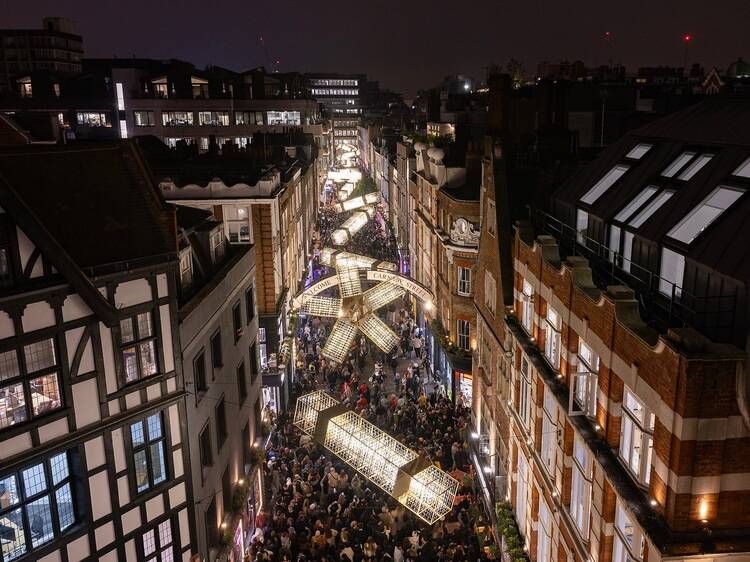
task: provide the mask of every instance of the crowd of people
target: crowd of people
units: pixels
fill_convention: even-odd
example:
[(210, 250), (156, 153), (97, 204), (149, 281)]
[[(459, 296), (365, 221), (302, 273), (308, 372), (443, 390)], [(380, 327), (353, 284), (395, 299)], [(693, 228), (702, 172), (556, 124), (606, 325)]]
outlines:
[[(330, 321), (318, 318), (301, 318), (296, 336), (295, 379), (293, 393), (295, 397), (316, 389), (326, 389), (359, 414), (457, 478), (460, 484), (454, 508), (444, 519), (429, 527), (396, 501), (294, 426), (288, 413), (280, 413), (268, 448), (264, 465), (268, 507), (256, 516), (257, 533), (251, 548), (252, 560), (290, 562), (314, 561), (327, 562), (474, 562), (488, 559), (473, 531), (470, 513), (476, 501), (471, 480), (467, 436), (469, 411), (461, 404), (456, 405), (443, 393), (436, 391), (426, 393), (424, 382), (429, 368), (423, 357), (424, 346), (420, 331), (404, 306), (386, 311), (386, 320), (399, 336), (399, 344), (390, 355), (383, 354), (364, 337), (356, 337), (345, 360), (339, 363), (330, 362), (320, 354), (332, 326)], [(319, 226), (322, 239), (334, 229), (335, 222), (323, 209)], [(371, 238), (365, 248), (352, 242), (346, 250), (386, 259), (374, 254)], [(387, 253), (388, 246), (379, 248)]]

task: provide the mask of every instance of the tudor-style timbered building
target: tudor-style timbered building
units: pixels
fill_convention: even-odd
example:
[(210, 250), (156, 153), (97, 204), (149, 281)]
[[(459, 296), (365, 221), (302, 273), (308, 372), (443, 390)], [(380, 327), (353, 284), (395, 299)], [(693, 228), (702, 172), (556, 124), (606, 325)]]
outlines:
[(174, 211), (162, 201), (135, 148), (128, 143), (91, 146), (6, 148), (0, 151), (0, 458), (0, 560), (81, 561), (189, 560), (193, 550), (193, 518), (183, 379), (180, 366), (177, 306), (177, 247)]

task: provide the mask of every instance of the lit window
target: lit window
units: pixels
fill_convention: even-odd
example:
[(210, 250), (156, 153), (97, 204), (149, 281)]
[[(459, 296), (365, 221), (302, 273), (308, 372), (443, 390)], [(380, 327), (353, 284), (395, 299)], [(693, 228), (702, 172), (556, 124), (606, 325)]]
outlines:
[(747, 158), (733, 173), (733, 175), (745, 178), (750, 179), (750, 158)]
[[(43, 340), (25, 345), (20, 349), (11, 349), (0, 353), (0, 422), (0, 429), (23, 423), (34, 417), (40, 416), (62, 407), (62, 398), (59, 382), (58, 365), (54, 340), (48, 338)], [(19, 352), (24, 354), (25, 363), (23, 367), (19, 357)]]
[(561, 320), (558, 314), (552, 307), (548, 306), (546, 319), (544, 324), (545, 336), (545, 356), (554, 369), (559, 369), (560, 365), (561, 329)]
[(166, 438), (163, 426), (161, 413), (157, 413), (130, 425), (130, 436), (131, 440), (135, 485), (138, 493), (148, 490), (167, 479), (165, 457), (165, 448)]
[(518, 472), (516, 496), (516, 515), (520, 528), (525, 530), (526, 526), (526, 518), (528, 498), (528, 462), (519, 448), (518, 461)]
[(611, 224), (609, 234), (609, 250), (608, 254), (609, 258), (609, 261), (614, 261), (615, 257), (620, 254), (620, 249), (621, 231), (620, 227)]
[(519, 380), (518, 410), (518, 414), (524, 426), (528, 428), (531, 415), (531, 382), (529, 368), (529, 363), (526, 357), (521, 357), (521, 364)]
[(556, 422), (557, 416), (557, 406), (555, 398), (551, 390), (545, 384), (544, 398), (541, 452), (543, 463), (549, 474), (553, 474), (557, 447), (557, 426)]
[(648, 144), (638, 143), (626, 156), (626, 158), (638, 160), (644, 156), (654, 145)]
[(640, 484), (648, 485), (650, 481), (651, 465), (655, 416), (641, 400), (625, 386), (622, 407), (623, 417), (622, 415), (620, 446), (619, 450), (621, 458)]
[(591, 503), (592, 473), (591, 453), (578, 435), (575, 435), (572, 469), (571, 490), (570, 512), (581, 535), (586, 540), (588, 534)]
[(620, 222), (626, 221), (630, 216), (650, 199), (658, 190), (655, 186), (648, 186), (642, 191), (629, 203), (613, 218)]
[(91, 127), (111, 127), (111, 123), (107, 114), (103, 112), (77, 112), (77, 122), (79, 125), (83, 125)]
[(199, 126), (230, 126), (229, 111), (198, 111)]
[(487, 309), (494, 315), (496, 308), (496, 285), (494, 277), (489, 271), (485, 270), (484, 297), (484, 303)]
[(192, 283), (193, 279), (192, 260), (192, 250), (188, 247), (180, 253), (180, 272), (181, 286), (184, 288), (189, 287)]
[(696, 154), (696, 152), (686, 151), (688, 152), (684, 152), (679, 156), (663, 171), (661, 175), (665, 177), (672, 177), (686, 165)]
[(724, 186), (719, 186), (705, 199), (694, 208), (691, 212), (669, 231), (667, 235), (688, 245), (706, 228), (743, 195), (744, 191)]
[(686, 181), (690, 180), (697, 173), (713, 158), (714, 154), (702, 154), (697, 158), (686, 168), (679, 174), (678, 179)]
[(618, 180), (628, 171), (629, 166), (625, 165), (616, 165), (590, 189), (584, 195), (581, 199), (581, 201), (588, 204), (592, 204), (602, 195)]
[(571, 415), (586, 415), (593, 418), (596, 414), (598, 384), (599, 356), (580, 338), (577, 359), (577, 370), (573, 375), (573, 391), (570, 396), (571, 400), (571, 406), (570, 411)]
[(174, 549), (171, 525), (170, 520), (166, 520), (156, 527), (145, 532), (142, 537), (143, 559), (147, 562), (174, 562)]
[(267, 123), (270, 125), (295, 125), (299, 126), (301, 123), (300, 111), (267, 111)]
[(7, 561), (16, 559), (52, 541), (56, 535), (65, 531), (79, 519), (74, 503), (73, 482), (69, 452), (65, 451), (46, 458), (37, 464), (29, 466), (18, 471), (0, 476), (0, 542), (2, 549), (2, 560)]
[(662, 248), (659, 285), (660, 292), (670, 297), (674, 296), (679, 297), (682, 293), (682, 286), (684, 274), (685, 262), (685, 257), (675, 252), (668, 248)]
[(457, 320), (457, 342), (460, 349), (466, 350), (470, 350), (470, 325), (469, 321), (465, 320)]
[(193, 117), (193, 113), (189, 111), (162, 111), (162, 122), (163, 126), (184, 126), (193, 125), (194, 122)]
[(459, 295), (470, 296), (471, 292), (471, 269), (469, 268), (459, 266), (457, 269), (458, 279), (458, 288), (457, 290)]
[(126, 383), (131, 383), (158, 373), (156, 337), (154, 331), (152, 314), (150, 311), (137, 314), (120, 320), (121, 353)]
[(533, 316), (534, 312), (533, 297), (533, 287), (525, 280), (523, 280), (523, 284), (522, 293), (520, 298), (521, 302), (521, 317), (522, 325), (527, 333), (531, 334), (533, 329)]
[(146, 126), (151, 126), (155, 125), (154, 112), (152, 111), (134, 111), (134, 122), (135, 126), (139, 127)]
[(662, 205), (671, 198), (675, 191), (665, 190), (660, 193), (644, 208), (631, 219), (628, 224), (633, 227), (638, 228), (648, 220), (655, 212), (659, 210)]
[(645, 537), (641, 531), (633, 522), (630, 516), (624, 509), (620, 500), (618, 498), (615, 519), (615, 529), (612, 562), (638, 562), (642, 560), (645, 550)]

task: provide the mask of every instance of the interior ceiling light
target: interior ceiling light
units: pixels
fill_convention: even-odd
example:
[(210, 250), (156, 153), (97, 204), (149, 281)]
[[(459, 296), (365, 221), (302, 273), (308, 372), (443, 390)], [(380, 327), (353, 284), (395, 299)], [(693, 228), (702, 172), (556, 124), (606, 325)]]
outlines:
[(452, 509), (458, 487), (458, 481), (374, 425), (352, 411), (323, 391), (316, 391), (298, 398), (294, 418), (294, 424), (348, 464), (427, 523), (432, 524), (446, 516)]

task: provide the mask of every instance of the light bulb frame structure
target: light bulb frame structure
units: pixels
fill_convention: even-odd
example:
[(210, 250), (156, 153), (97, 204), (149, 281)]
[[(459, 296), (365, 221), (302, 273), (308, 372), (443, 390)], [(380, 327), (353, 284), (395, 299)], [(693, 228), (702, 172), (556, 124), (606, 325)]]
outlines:
[(457, 480), (373, 424), (361, 417), (324, 391), (316, 391), (297, 398), (293, 423), (302, 431), (341, 459), (428, 524), (433, 524), (447, 515), (452, 509), (459, 484)]

